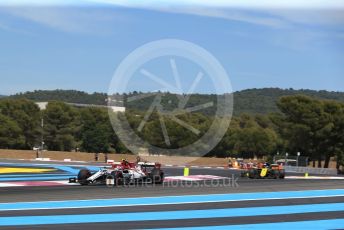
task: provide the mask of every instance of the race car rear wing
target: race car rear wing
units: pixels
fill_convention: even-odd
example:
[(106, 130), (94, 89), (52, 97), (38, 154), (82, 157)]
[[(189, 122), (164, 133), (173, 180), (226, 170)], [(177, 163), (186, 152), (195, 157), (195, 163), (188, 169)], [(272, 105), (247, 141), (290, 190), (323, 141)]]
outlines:
[[(143, 162), (134, 163), (132, 162), (128, 162), (128, 166), (131, 168), (134, 168), (136, 165), (147, 168), (159, 168), (159, 169), (161, 168), (161, 164), (159, 163)], [(114, 162), (112, 163), (111, 164), (112, 168), (116, 168), (117, 167), (122, 166), (122, 162)]]
[(150, 166), (155, 166), (156, 163), (146, 162), (138, 162), (138, 165), (142, 165), (141, 166), (143, 165)]
[(161, 169), (159, 168), (161, 168), (161, 164), (160, 163), (156, 163), (144, 162), (139, 162), (138, 165), (140, 165), (142, 167), (153, 167)]

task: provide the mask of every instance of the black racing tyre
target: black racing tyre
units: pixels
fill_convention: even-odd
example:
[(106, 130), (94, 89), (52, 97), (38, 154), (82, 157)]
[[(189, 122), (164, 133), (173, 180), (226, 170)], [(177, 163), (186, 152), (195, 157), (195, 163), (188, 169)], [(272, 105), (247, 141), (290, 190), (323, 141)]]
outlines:
[(279, 179), (284, 179), (285, 177), (285, 170), (280, 170), (279, 173)]
[(124, 182), (123, 179), (123, 174), (121, 172), (117, 171), (112, 171), (111, 174), (113, 176), (115, 185), (116, 186), (125, 184), (122, 182)]
[(89, 181), (87, 180), (90, 176), (91, 177), (92, 174), (91, 174), (90, 170), (86, 169), (81, 169), (78, 174), (78, 181), (80, 185), (88, 185), (89, 183)]
[(153, 169), (151, 173), (151, 177), (152, 183), (157, 184), (162, 184), (164, 180), (164, 173), (159, 169), (155, 169), (157, 168)]
[(271, 179), (278, 179), (279, 177), (279, 171), (277, 170), (271, 170), (269, 175)]
[(249, 173), (249, 172), (245, 170), (246, 171), (241, 171), (240, 176), (243, 177), (248, 177)]
[(252, 169), (248, 172), (249, 176), (247, 176), (251, 179), (259, 179), (260, 178), (259, 173), (259, 171), (255, 169)]

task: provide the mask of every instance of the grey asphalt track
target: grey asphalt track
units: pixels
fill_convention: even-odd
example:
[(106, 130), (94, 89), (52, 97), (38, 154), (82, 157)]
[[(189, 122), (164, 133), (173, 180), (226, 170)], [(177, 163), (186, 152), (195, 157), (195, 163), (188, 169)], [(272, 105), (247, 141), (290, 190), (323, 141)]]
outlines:
[[(176, 220), (139, 221), (131, 222), (122, 222), (117, 220), (117, 222), (103, 223), (73, 224), (45, 225), (7, 227), (3, 229), (62, 229), (66, 230), (73, 229), (83, 229), (87, 230), (98, 229), (138, 229), (149, 228), (151, 229), (158, 228), (212, 226), (225, 225), (256, 224), (260, 223), (304, 221), (314, 220), (335, 219), (344, 217), (344, 211), (336, 211), (334, 212), (321, 212), (277, 215), (266, 215), (246, 217), (209, 218), (196, 219)], [(127, 207), (96, 208), (78, 209), (39, 210), (25, 211), (9, 211), (0, 213), (0, 217), (21, 216), (37, 216), (42, 215), (46, 216), (53, 215), (94, 214), (119, 213), (129, 215), (133, 212), (153, 212), (166, 211), (189, 210), (198, 210), (230, 208), (263, 207), (267, 205), (271, 206), (317, 204), (335, 203), (344, 202), (344, 197), (331, 197), (327, 198), (288, 199), (264, 201), (246, 201), (232, 202), (210, 203), (188, 204), (165, 205), (149, 206)]]
[[(317, 180), (287, 179), (283, 180), (265, 179), (253, 180), (239, 177), (239, 172), (235, 170), (205, 169), (192, 169), (189, 173), (196, 175), (213, 175), (234, 178), (230, 180), (191, 182), (172, 182), (161, 185), (153, 185), (147, 184), (135, 185), (131, 185), (127, 187), (119, 187), (109, 188), (103, 185), (91, 186), (81, 186), (77, 185), (69, 186), (45, 187), (8, 187), (0, 188), (0, 202), (26, 201), (57, 200), (84, 199), (98, 199), (120, 197), (145, 197), (156, 196), (179, 195), (207, 194), (230, 193), (262, 192), (279, 191), (305, 190), (332, 189), (344, 188), (344, 180)], [(171, 176), (182, 175), (183, 171), (181, 168), (165, 168), (166, 174)]]
[(238, 182), (239, 187), (222, 186), (221, 184), (207, 187), (201, 187), (196, 183), (178, 183), (171, 185), (167, 184), (154, 186), (150, 185), (140, 185), (127, 187), (111, 188), (104, 186), (69, 186), (47, 187), (16, 187), (0, 188), (0, 202), (40, 201), (81, 199), (95, 199), (129, 197), (145, 197), (158, 196), (181, 195), (211, 194), (228, 193), (266, 192), (275, 191), (315, 190), (322, 189), (343, 189), (344, 185), (343, 181), (333, 180), (242, 180)]
[[(77, 186), (37, 187), (8, 187), (0, 188), (0, 203), (13, 202), (27, 202), (61, 200), (100, 199), (111, 198), (144, 197), (209, 194), (236, 193), (264, 192), (283, 191), (310, 190), (337, 189), (344, 189), (344, 180), (309, 180), (297, 179), (275, 180), (271, 179), (253, 180), (239, 177), (239, 172), (236, 170), (210, 169), (190, 169), (191, 175), (212, 175), (231, 178), (231, 180), (223, 181), (217, 181), (214, 185), (214, 181), (166, 183), (162, 185), (134, 185), (127, 187), (123, 187), (109, 188), (105, 186)], [(66, 230), (73, 229), (128, 229), (151, 228), (188, 227), (261, 223), (331, 219), (344, 218), (344, 212), (340, 211), (334, 212), (306, 213), (287, 215), (267, 215), (247, 217), (216, 218), (177, 220), (144, 221), (126, 222), (81, 224), (43, 225), (39, 226), (7, 227), (3, 229), (62, 229)], [(145, 206), (72, 209), (30, 210), (6, 211), (0, 212), (0, 217), (22, 216), (92, 214), (113, 213), (128, 213), (129, 216), (131, 212), (151, 212), (185, 210), (193, 210), (235, 208), (292, 205), (307, 204), (344, 203), (344, 196), (337, 197), (310, 198), (294, 199), (287, 199), (264, 201), (260, 200), (250, 201), (210, 203), (180, 204)], [(181, 176), (183, 172), (183, 168), (165, 168), (165, 172), (167, 176)], [(25, 163), (20, 160), (19, 163)]]

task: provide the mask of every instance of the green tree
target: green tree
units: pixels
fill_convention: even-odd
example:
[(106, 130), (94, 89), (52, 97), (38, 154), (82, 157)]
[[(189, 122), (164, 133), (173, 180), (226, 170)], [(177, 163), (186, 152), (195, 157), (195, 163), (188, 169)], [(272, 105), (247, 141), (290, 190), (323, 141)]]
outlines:
[(229, 157), (241, 157), (248, 158), (268, 156), (275, 152), (277, 148), (281, 141), (274, 129), (273, 130), (272, 124), (268, 117), (262, 116), (257, 117), (246, 114), (243, 114), (239, 117), (233, 117), (230, 127), (220, 143), (216, 147), (208, 156)]
[(40, 120), (41, 116), (40, 111), (37, 105), (31, 101), (24, 99), (5, 99), (0, 101), (0, 114), (7, 116), (17, 123), (18, 126), (21, 130), (23, 138), (24, 136), (24, 142), (22, 146), (16, 148), (32, 149), (37, 143), (41, 132), (40, 127)]
[(325, 153), (325, 163), (323, 167), (328, 168), (331, 157), (336, 156), (337, 162), (337, 168), (343, 164), (344, 146), (344, 104), (333, 101), (323, 101), (324, 110), (328, 122), (327, 123), (322, 130), (322, 137), (324, 138), (322, 142), (322, 147)]
[(107, 109), (90, 108), (83, 110), (81, 115), (83, 126), (81, 130), (82, 136), (82, 148), (84, 151), (96, 153), (107, 153), (111, 151), (111, 144), (115, 138), (108, 116)]
[(25, 137), (21, 134), (23, 133), (22, 131), (15, 121), (14, 121), (10, 118), (4, 115), (0, 114), (0, 148), (6, 148), (4, 149), (11, 148), (23, 148), (21, 147), (25, 145)]
[(77, 109), (74, 108), (61, 102), (49, 102), (48, 106), (44, 112), (44, 133), (45, 141), (46, 145), (49, 150), (62, 151), (70, 151), (76, 147), (76, 141), (75, 137), (80, 128), (80, 117)]
[(275, 120), (276, 125), (278, 125), (282, 135), (288, 142), (288, 148), (295, 152), (301, 152), (305, 155), (311, 157), (313, 160), (313, 166), (315, 166), (315, 160), (318, 160), (318, 167), (321, 167), (322, 160), (326, 160), (324, 167), (328, 167), (331, 157), (333, 157), (343, 143), (343, 134), (344, 130), (343, 119), (343, 104), (332, 101), (323, 101), (300, 95), (296, 96), (282, 97), (279, 102), (278, 105), (283, 114), (282, 116)]

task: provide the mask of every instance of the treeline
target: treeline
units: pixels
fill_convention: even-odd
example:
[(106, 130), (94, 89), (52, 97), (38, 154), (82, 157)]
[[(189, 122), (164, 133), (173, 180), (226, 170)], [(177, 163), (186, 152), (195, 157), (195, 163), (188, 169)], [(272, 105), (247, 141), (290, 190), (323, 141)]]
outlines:
[(8, 97), (11, 99), (26, 99), (31, 100), (36, 102), (59, 101), (70, 103), (90, 104), (101, 105), (106, 105), (107, 94), (103, 93), (97, 93), (89, 94), (85, 92), (74, 90), (35, 90), (35, 91), (16, 94)]
[[(309, 157), (313, 164), (319, 167), (327, 167), (331, 157), (335, 157), (339, 166), (344, 164), (344, 103), (328, 100), (320, 100), (301, 95), (281, 97), (276, 106), (280, 112), (264, 115), (259, 115), (242, 114), (233, 118), (229, 128), (222, 140), (208, 155), (219, 157), (270, 157), (278, 152), (283, 153), (287, 152), (294, 156), (298, 151), (304, 156)], [(50, 101), (45, 111), (40, 111), (38, 107), (34, 102), (24, 99), (2, 99), (0, 103), (0, 148), (29, 149), (40, 145), (42, 133), (44, 137), (45, 147), (50, 150), (65, 151), (72, 151), (78, 148), (80, 151), (93, 152), (128, 153), (129, 151), (122, 144), (113, 130), (110, 122), (107, 110), (100, 108), (75, 108), (62, 102)], [(166, 146), (159, 118), (159, 114), (155, 113), (147, 120), (142, 130), (138, 132), (138, 128), (146, 113), (140, 110), (129, 109), (121, 116), (125, 116), (133, 130), (146, 141), (155, 146), (174, 149), (186, 146), (196, 141), (201, 135), (205, 133), (213, 122), (214, 116), (210, 116), (200, 113), (188, 113), (178, 116), (179, 119), (200, 131), (199, 136), (167, 117), (165, 119), (166, 129), (170, 139), (170, 145)], [(44, 121), (44, 129), (41, 128), (41, 121), (42, 117)], [(324, 165), (320, 165), (322, 161), (326, 161)], [(189, 153), (179, 153), (184, 156)]]
[(89, 152), (125, 152), (127, 149), (122, 149), (113, 130), (109, 120), (107, 110), (100, 108), (76, 108), (62, 102), (54, 101), (49, 102), (45, 110), (41, 111), (37, 105), (32, 101), (24, 99), (5, 99), (0, 101), (0, 148), (11, 149), (30, 149), (41, 146), (42, 137), (43, 135), (45, 148), (49, 150), (62, 151), (73, 151), (77, 149)]
[[(344, 92), (330, 92), (326, 91), (304, 90), (284, 89), (276, 88), (264, 88), (262, 89), (251, 89), (235, 92), (234, 93), (234, 115), (238, 116), (241, 114), (245, 113), (253, 115), (260, 114), (267, 114), (280, 111), (276, 104), (281, 96), (305, 95), (316, 99), (335, 100), (344, 103)], [(90, 94), (74, 90), (37, 90), (37, 91), (22, 93), (11, 96), (8, 98), (17, 99), (23, 98), (35, 101), (53, 101), (51, 100), (73, 103), (105, 105), (107, 104), (107, 94), (103, 93), (96, 93)], [(216, 95), (199, 94), (195, 94), (190, 97), (189, 106), (198, 105), (212, 101), (216, 98)], [(140, 110), (144, 111), (148, 109), (151, 103), (152, 98), (147, 98), (147, 99), (126, 103), (126, 106), (131, 109)], [(163, 102), (165, 106), (172, 107), (177, 105), (177, 100), (176, 95), (171, 94), (167, 94)], [(118, 99), (117, 101), (125, 101), (126, 98), (144, 94), (141, 92), (133, 92), (129, 94), (115, 95), (113, 96)], [(201, 111), (206, 115), (214, 114), (214, 107)]]
[(292, 89), (268, 88), (264, 88), (262, 89), (250, 89), (241, 91), (234, 93), (234, 101), (235, 103), (234, 108), (235, 114), (247, 113), (250, 114), (266, 114), (278, 112), (280, 111), (277, 105), (280, 98), (284, 96), (290, 96), (303, 95), (322, 100), (333, 100), (338, 101), (344, 103), (344, 92), (331, 92), (323, 90), (318, 91), (306, 89), (296, 90)]
[[(220, 144), (212, 153), (221, 152), (221, 150), (227, 150), (226, 156), (231, 153), (238, 154), (243, 154), (250, 157), (254, 154), (260, 156), (271, 156), (277, 152), (284, 153), (288, 152), (294, 155), (299, 152), (304, 156), (308, 156), (313, 163), (313, 166), (316, 166), (328, 168), (331, 157), (335, 157), (337, 162), (337, 168), (344, 163), (344, 104), (334, 101), (313, 99), (306, 96), (298, 95), (281, 97), (277, 104), (280, 111), (279, 113), (272, 113), (265, 116), (261, 115), (253, 116), (243, 115), (238, 118), (234, 118), (230, 128)], [(322, 161), (326, 162), (322, 166)]]

